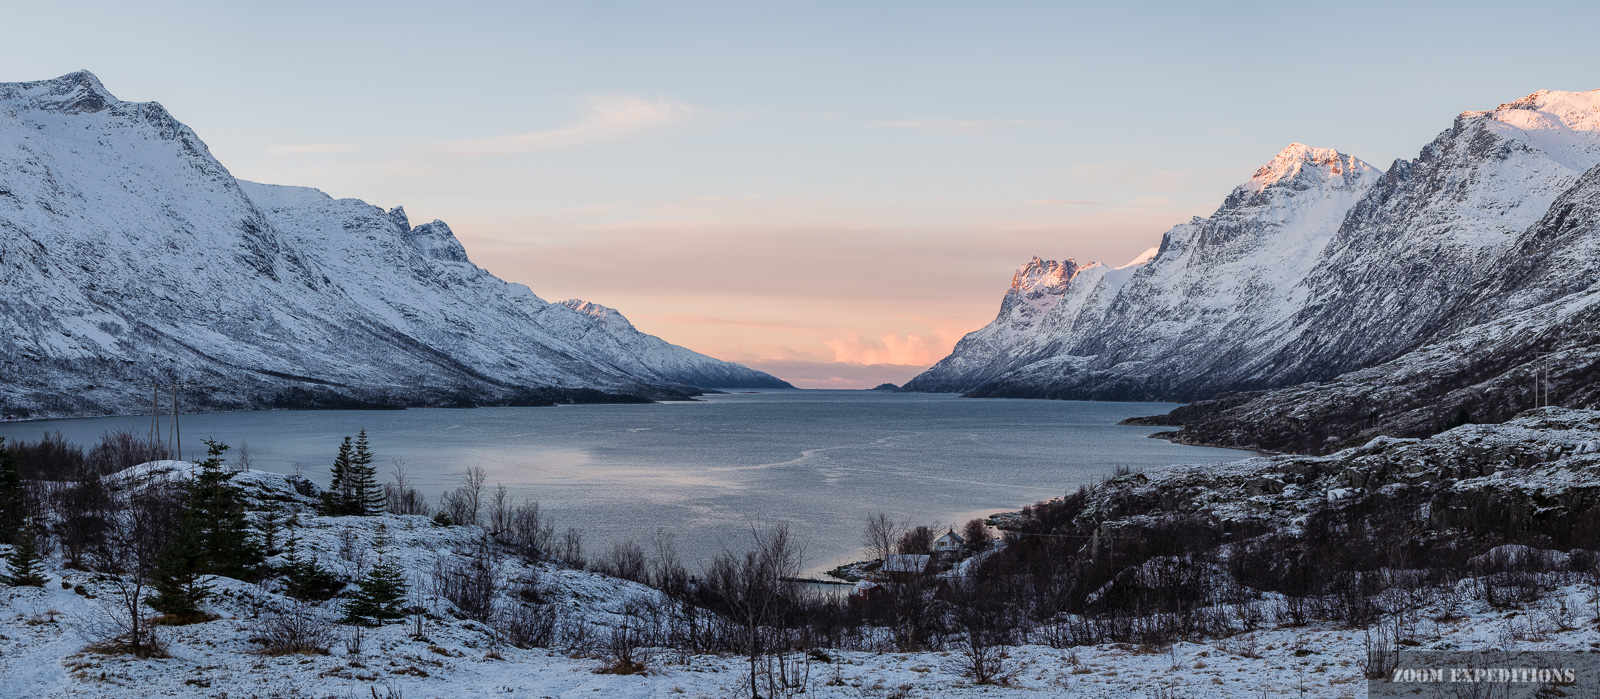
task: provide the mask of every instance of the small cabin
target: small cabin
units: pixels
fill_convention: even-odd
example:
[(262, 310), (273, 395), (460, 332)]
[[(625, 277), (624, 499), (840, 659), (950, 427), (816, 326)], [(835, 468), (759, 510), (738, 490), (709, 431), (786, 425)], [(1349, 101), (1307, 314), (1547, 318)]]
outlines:
[(895, 582), (901, 582), (908, 581), (927, 574), (930, 568), (932, 556), (923, 554), (894, 554), (886, 557), (878, 571), (881, 578), (886, 581)]
[(965, 543), (964, 538), (950, 530), (944, 535), (940, 537), (933, 542), (933, 549), (936, 554), (946, 556), (958, 556), (961, 552)]

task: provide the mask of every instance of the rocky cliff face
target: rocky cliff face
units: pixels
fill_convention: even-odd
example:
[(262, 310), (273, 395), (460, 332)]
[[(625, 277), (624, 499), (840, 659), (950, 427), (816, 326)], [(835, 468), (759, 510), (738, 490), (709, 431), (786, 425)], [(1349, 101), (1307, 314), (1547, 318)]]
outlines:
[(358, 200), (336, 200), (316, 190), (239, 182), (211, 155), (203, 142), (156, 103), (119, 102), (88, 72), (51, 80), (0, 84), (0, 389), (0, 413), (12, 416), (58, 416), (137, 411), (148, 405), (150, 383), (186, 382), (186, 402), (201, 409), (552, 402), (675, 398), (695, 393), (698, 376), (672, 374), (672, 366), (711, 366), (751, 380), (777, 379), (655, 340), (649, 363), (635, 354), (636, 348), (597, 328), (594, 317), (546, 301), (475, 266), (444, 222), (412, 226), (401, 209), (386, 212)]
[[(979, 396), (1194, 400), (1244, 392), (1171, 418), (1186, 425), (1179, 437), (1190, 441), (1320, 451), (1382, 434), (1423, 435), (1466, 420), (1502, 420), (1532, 405), (1532, 360), (1551, 363), (1552, 396), (1578, 406), (1594, 400), (1581, 378), (1589, 375), (1585, 347), (1595, 271), (1593, 193), (1600, 156), (1600, 92), (1541, 92), (1487, 111), (1464, 113), (1412, 161), (1396, 161), (1386, 173), (1337, 152), (1292, 145), (1230, 195), (1215, 215), (1172, 228), (1157, 253), (1087, 315), (1059, 303), (1047, 319), (1024, 328), (1006, 313), (957, 347), (955, 354), (907, 385), (907, 390), (956, 390)], [(1005, 338), (985, 345), (969, 341), (975, 337)]]

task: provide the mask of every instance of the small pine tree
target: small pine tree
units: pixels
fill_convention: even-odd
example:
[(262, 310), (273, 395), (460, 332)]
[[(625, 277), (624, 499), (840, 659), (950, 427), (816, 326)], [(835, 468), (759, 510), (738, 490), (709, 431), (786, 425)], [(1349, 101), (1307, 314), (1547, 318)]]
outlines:
[(390, 621), (403, 619), (405, 615), (403, 605), (407, 591), (403, 571), (388, 560), (387, 551), (388, 538), (386, 528), (380, 524), (376, 543), (378, 561), (357, 584), (357, 591), (345, 606), (347, 622), (376, 627)]
[(9, 573), (3, 579), (4, 583), (11, 586), (27, 586), (42, 587), (45, 582), (42, 563), (37, 550), (36, 534), (31, 522), (25, 520), (15, 537), (15, 542), (11, 551), (6, 557)]
[(208, 450), (208, 458), (199, 463), (200, 470), (188, 485), (183, 516), (193, 518), (199, 538), (203, 561), (202, 572), (247, 580), (257, 578), (265, 559), (246, 512), (244, 494), (232, 481), (235, 474), (224, 470), (222, 454), (229, 449), (228, 445), (214, 440), (205, 440)]
[(352, 455), (352, 439), (347, 436), (343, 440), (330, 473), (331, 477), (329, 487), (323, 496), (323, 515), (340, 516), (353, 513), (347, 511), (350, 498)]
[(385, 501), (382, 489), (378, 483), (376, 468), (373, 464), (373, 456), (369, 447), (368, 439), (363, 428), (358, 434), (349, 470), (350, 500), (347, 506), (352, 514), (373, 515), (381, 514), (384, 510)]
[(210, 595), (211, 587), (203, 578), (207, 563), (202, 536), (197, 518), (186, 512), (180, 517), (177, 531), (157, 557), (151, 576), (152, 587), (155, 593), (147, 600), (150, 607), (181, 623), (204, 620), (205, 616), (199, 606)]
[(284, 577), (285, 593), (289, 596), (302, 601), (325, 601), (335, 596), (345, 585), (334, 574), (321, 567), (315, 557), (301, 558), (298, 537), (291, 535), (285, 543), (284, 562), (280, 569)]

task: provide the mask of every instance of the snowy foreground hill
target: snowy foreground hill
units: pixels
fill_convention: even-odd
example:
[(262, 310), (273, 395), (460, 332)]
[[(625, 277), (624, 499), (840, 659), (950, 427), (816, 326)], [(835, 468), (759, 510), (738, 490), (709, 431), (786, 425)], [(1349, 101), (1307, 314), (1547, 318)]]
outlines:
[(635, 400), (684, 397), (703, 387), (787, 387), (773, 376), (686, 350), (639, 332), (612, 310), (599, 315), (578, 306), (547, 303), (524, 286), (503, 281), (473, 264), (447, 225), (439, 221), (413, 226), (400, 207), (387, 211), (357, 200), (336, 200), (314, 189), (257, 184), (234, 179), (195, 133), (157, 104), (119, 101), (86, 71), (51, 80), (0, 84), (0, 374), (0, 415), (37, 417), (127, 412), (148, 408), (150, 384), (184, 381), (201, 409)]
[[(748, 697), (742, 657), (680, 649), (639, 650), (645, 671), (626, 675), (597, 673), (613, 651), (605, 639), (639, 618), (631, 605), (661, 601), (662, 594), (643, 585), (557, 565), (509, 559), (495, 570), (496, 606), (552, 617), (553, 631), (532, 643), (513, 643), (507, 632), (473, 620), (426, 583), (438, 570), (466, 562), (485, 535), (478, 526), (439, 526), (425, 516), (325, 517), (314, 513), (318, 488), (302, 478), (244, 471), (233, 478), (249, 497), (258, 523), (270, 503), (282, 514), (279, 545), (293, 535), (303, 558), (315, 558), (337, 575), (352, 579), (373, 564), (380, 528), (389, 541), (382, 555), (400, 565), (422, 617), (375, 628), (335, 627), (319, 652), (263, 654), (265, 626), (291, 609), (328, 622), (338, 619), (342, 598), (303, 606), (286, 597), (281, 576), (251, 584), (217, 577), (204, 608), (215, 620), (157, 628), (169, 656), (145, 659), (90, 648), (116, 608), (116, 588), (105, 575), (63, 568), (56, 554), (41, 587), (0, 587), (0, 696), (11, 697), (616, 697)], [(1169, 644), (1074, 643), (1085, 621), (1070, 614), (1044, 620), (1007, 651), (1008, 686), (977, 686), (960, 670), (959, 641), (940, 651), (897, 652), (865, 635), (852, 649), (814, 648), (803, 697), (1085, 696), (1110, 697), (1366, 696), (1365, 668), (1374, 633), (1393, 623), (1392, 646), (1420, 649), (1586, 650), (1600, 645), (1594, 572), (1576, 563), (1593, 552), (1501, 545), (1466, 562), (1467, 576), (1446, 576), (1442, 587), (1388, 589), (1368, 601), (1389, 612), (1371, 622), (1296, 621), (1284, 595), (1228, 585), (1240, 602), (1215, 602), (1206, 613), (1212, 629)], [(1177, 516), (1199, 517), (1238, 532), (1294, 533), (1317, 510), (1363, 507), (1362, 498), (1432, 498), (1435, 508), (1407, 515), (1437, 549), (1483, 508), (1479, 497), (1499, 498), (1527, 529), (1596, 512), (1596, 469), (1600, 467), (1600, 412), (1543, 408), (1501, 425), (1460, 427), (1426, 440), (1385, 439), (1325, 457), (1280, 456), (1119, 475), (1078, 496), (1082, 520), (1095, 522), (1100, 536), (1123, 536)], [(113, 491), (142, 488), (193, 472), (186, 462), (153, 462), (107, 477)], [(1119, 575), (1117, 584), (1155, 577), (1177, 559), (1157, 555)], [(1231, 577), (1230, 566), (1190, 566), (1188, 586)], [(1374, 570), (1371, 579), (1398, 580), (1427, 572)]]
[(1214, 215), (1175, 226), (1157, 247), (1124, 267), (1035, 260), (1021, 267), (994, 323), (963, 338), (951, 355), (906, 385), (906, 391), (964, 391), (967, 395), (1125, 400), (1219, 400), (1176, 413), (1162, 424), (1182, 424), (1181, 441), (1296, 451), (1327, 451), (1380, 435), (1421, 436), (1466, 421), (1500, 421), (1534, 405), (1535, 371), (1548, 366), (1550, 399), (1578, 407), (1596, 401), (1598, 353), (1592, 349), (1600, 305), (1600, 92), (1543, 91), (1489, 110), (1463, 113), (1413, 160), (1397, 160), (1386, 172), (1335, 150), (1291, 144), (1229, 195)]

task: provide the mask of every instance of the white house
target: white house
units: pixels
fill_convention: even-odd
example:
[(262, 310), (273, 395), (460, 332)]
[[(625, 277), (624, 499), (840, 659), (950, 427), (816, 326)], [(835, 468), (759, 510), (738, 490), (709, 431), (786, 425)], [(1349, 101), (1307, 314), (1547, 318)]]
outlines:
[(944, 535), (940, 537), (933, 542), (933, 549), (936, 554), (953, 556), (959, 554), (964, 546), (964, 538), (950, 530)]

